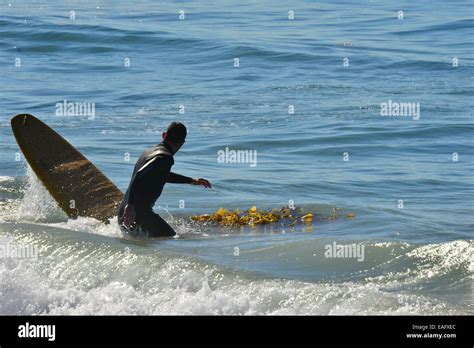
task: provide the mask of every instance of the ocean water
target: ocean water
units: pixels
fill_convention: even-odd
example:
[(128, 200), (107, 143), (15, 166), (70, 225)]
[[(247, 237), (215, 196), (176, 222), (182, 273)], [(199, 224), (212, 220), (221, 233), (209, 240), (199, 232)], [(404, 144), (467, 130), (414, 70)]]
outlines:
[[(36, 257), (0, 257), (0, 314), (335, 314), (474, 314), (473, 121), (473, 6), (471, 1), (340, 1), (320, 2), (297, 0), (289, 4), (267, 1), (1, 1), (0, 6), (0, 242), (3, 251), (34, 247)], [(33, 113), (71, 142), (122, 190), (126, 190), (134, 163), (144, 149), (160, 141), (162, 132), (171, 121), (179, 120), (188, 126), (187, 144), (175, 155), (175, 172), (212, 181), (214, 190), (185, 185), (167, 185), (155, 208), (179, 233), (178, 238), (150, 241), (132, 241), (122, 238), (116, 222), (106, 225), (89, 218), (67, 219), (26, 164), (12, 134), (9, 119), (17, 113)], [(191, 223), (190, 215), (213, 212), (220, 207), (246, 209), (254, 205), (264, 210), (293, 204), (319, 216), (312, 226), (288, 228), (277, 225), (254, 228), (220, 228)], [(257, 151), (257, 163), (219, 163), (218, 151), (228, 149)], [(94, 104), (94, 115), (58, 115), (57, 104), (66, 101)], [(353, 246), (364, 253), (358, 257), (330, 258), (326, 252), (333, 244)], [(383, 116), (383, 103), (413, 103), (413, 114)], [(329, 218), (337, 207), (338, 219)]]

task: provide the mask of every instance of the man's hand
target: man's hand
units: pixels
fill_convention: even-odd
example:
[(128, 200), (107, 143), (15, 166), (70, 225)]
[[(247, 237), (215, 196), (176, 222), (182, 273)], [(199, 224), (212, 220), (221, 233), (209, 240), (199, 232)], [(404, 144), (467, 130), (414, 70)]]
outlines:
[(127, 227), (131, 226), (135, 221), (135, 210), (134, 205), (128, 204), (125, 207), (124, 212), (121, 218), (121, 224)]
[(191, 183), (193, 185), (200, 185), (205, 187), (206, 188), (212, 188), (212, 187), (208, 180), (201, 178), (197, 179), (193, 179)]

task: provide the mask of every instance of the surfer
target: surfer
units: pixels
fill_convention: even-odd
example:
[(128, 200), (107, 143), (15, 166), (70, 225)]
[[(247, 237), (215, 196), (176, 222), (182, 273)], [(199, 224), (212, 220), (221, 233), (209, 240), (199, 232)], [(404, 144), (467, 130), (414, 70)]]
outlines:
[(184, 145), (187, 132), (186, 128), (182, 123), (172, 122), (167, 129), (162, 135), (162, 142), (149, 149), (146, 149), (139, 158), (135, 166), (130, 183), (118, 212), (118, 220), (120, 227), (123, 232), (136, 237), (141, 232), (150, 237), (174, 236), (176, 233), (170, 225), (157, 214), (153, 212), (153, 207), (156, 201), (162, 193), (163, 188), (166, 183), (183, 183), (195, 185), (200, 185), (206, 188), (211, 188), (209, 181), (201, 178), (195, 179), (174, 173), (170, 171), (174, 162), (173, 155)]

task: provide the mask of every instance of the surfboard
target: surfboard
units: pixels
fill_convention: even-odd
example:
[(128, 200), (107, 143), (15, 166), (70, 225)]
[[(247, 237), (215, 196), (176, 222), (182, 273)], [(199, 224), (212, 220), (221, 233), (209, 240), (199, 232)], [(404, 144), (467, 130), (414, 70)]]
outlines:
[(61, 208), (69, 217), (74, 218), (79, 216), (90, 217), (108, 223), (108, 220), (116, 215), (118, 207), (123, 197), (123, 193), (98, 169), (84, 156), (60, 135), (44, 123), (32, 115), (28, 114), (19, 114), (11, 119), (12, 130), (17, 142), (27, 161), (37, 176)]

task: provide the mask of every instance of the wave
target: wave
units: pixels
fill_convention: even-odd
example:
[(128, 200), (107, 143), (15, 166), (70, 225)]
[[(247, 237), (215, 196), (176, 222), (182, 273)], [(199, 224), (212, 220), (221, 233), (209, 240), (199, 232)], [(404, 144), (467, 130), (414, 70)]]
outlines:
[(431, 35), (435, 33), (444, 32), (449, 33), (453, 33), (453, 31), (461, 31), (467, 29), (469, 34), (474, 24), (474, 19), (462, 19), (434, 25), (426, 26), (422, 28), (418, 29), (406, 30), (393, 32), (390, 34), (405, 36), (417, 35), (422, 34), (429, 34)]
[[(433, 279), (456, 278), (448, 290), (458, 295), (470, 285), (469, 261), (473, 256), (473, 243), (464, 241), (418, 246), (404, 244), (372, 243), (373, 252), (390, 258), (366, 270), (366, 275), (356, 272), (346, 279), (334, 281), (309, 282), (258, 276), (250, 272), (237, 271), (188, 256), (178, 256), (166, 251), (166, 242), (137, 244), (115, 238), (96, 236), (86, 233), (79, 233), (57, 228), (19, 224), (1, 227), (5, 234), (1, 235), (3, 245), (38, 245), (39, 257), (35, 260), (8, 259), (1, 262), (0, 272), (2, 300), (0, 307), (0, 314), (26, 315), (101, 314), (107, 315), (192, 314), (256, 315), (261, 314), (326, 314), (330, 315), (349, 314), (463, 314), (474, 313), (468, 298), (461, 299), (461, 303), (453, 304), (453, 299), (446, 292), (443, 299), (435, 298), (429, 286)], [(370, 275), (375, 269), (384, 270), (381, 275)]]
[(95, 25), (75, 24), (74, 26), (45, 23), (37, 20), (31, 20), (28, 26), (20, 23), (15, 19), (0, 19), (0, 29), (3, 37), (10, 39), (14, 38), (18, 47), (9, 46), (11, 50), (24, 53), (52, 53), (67, 50), (72, 52), (91, 53), (128, 51), (131, 45), (135, 45), (134, 51), (140, 50), (139, 47), (145, 48), (172, 47), (179, 48), (207, 46), (208, 41), (192, 38), (178, 37), (164, 31), (145, 31), (141, 30), (117, 29), (101, 25)]

